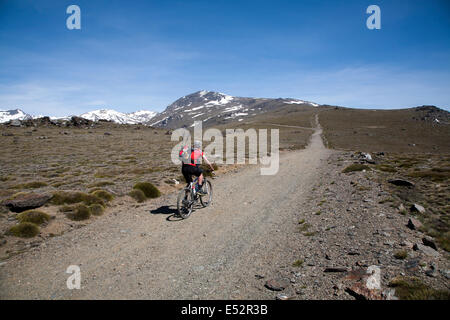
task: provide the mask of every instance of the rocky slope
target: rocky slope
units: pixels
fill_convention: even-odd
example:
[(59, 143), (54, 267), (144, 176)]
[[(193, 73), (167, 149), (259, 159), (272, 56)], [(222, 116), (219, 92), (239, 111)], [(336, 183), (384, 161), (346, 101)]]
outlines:
[(234, 122), (239, 122), (257, 115), (285, 106), (294, 104), (299, 105), (308, 106), (312, 108), (318, 106), (317, 104), (296, 99), (277, 99), (257, 98), (235, 97), (225, 94), (217, 92), (203, 91), (199, 91), (192, 94), (182, 97), (167, 107), (165, 111), (161, 112), (147, 123), (152, 126), (172, 128), (187, 127), (193, 126), (194, 121), (203, 121), (203, 126), (210, 126)]

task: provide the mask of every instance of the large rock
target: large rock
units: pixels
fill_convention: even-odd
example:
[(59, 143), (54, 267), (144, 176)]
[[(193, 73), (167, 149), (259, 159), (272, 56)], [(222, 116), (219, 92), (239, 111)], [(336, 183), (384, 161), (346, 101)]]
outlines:
[(72, 116), (70, 120), (69, 119), (69, 124), (75, 127), (79, 127), (88, 126), (93, 122), (90, 120), (75, 116)]
[(410, 182), (410, 181), (402, 179), (389, 179), (388, 182), (397, 186), (414, 187), (414, 183)]
[(421, 222), (418, 220), (414, 218), (410, 218), (407, 225), (410, 229), (414, 230), (418, 230), (419, 228), (423, 226)]
[(281, 291), (285, 289), (290, 284), (290, 280), (285, 278), (282, 278), (278, 279), (273, 279), (269, 280), (265, 283), (265, 287), (271, 290), (276, 291)]
[(414, 259), (407, 260), (405, 263), (405, 269), (410, 272), (417, 272), (419, 269), (420, 262), (420, 258), (412, 258)]
[(416, 251), (418, 251), (425, 254), (425, 255), (433, 257), (437, 257), (439, 256), (439, 252), (435, 250), (430, 247), (420, 244), (415, 244), (413, 248)]
[(438, 250), (437, 246), (434, 241), (431, 237), (424, 237), (423, 236), (422, 241), (424, 245), (432, 248), (437, 251)]
[(9, 124), (10, 126), (19, 127), (21, 126), (21, 121), (16, 119), (15, 120), (11, 120)]
[(418, 204), (413, 204), (410, 209), (413, 212), (418, 212), (422, 214), (424, 214), (426, 211), (424, 207)]
[(4, 205), (14, 212), (20, 212), (31, 209), (34, 209), (42, 206), (49, 201), (52, 197), (51, 195), (45, 194), (27, 193), (23, 193), (25, 194), (20, 194), (14, 198), (9, 200), (5, 200), (2, 205)]
[(347, 287), (345, 291), (358, 300), (383, 300), (383, 297), (381, 291), (376, 289), (369, 289), (364, 283), (360, 282), (357, 282), (352, 285), (348, 287)]
[(344, 267), (328, 267), (324, 269), (324, 272), (327, 273), (331, 273), (338, 272), (336, 273), (343, 272), (347, 272), (348, 270), (348, 268)]
[(380, 267), (373, 265), (365, 269), (359, 269), (350, 271), (344, 280), (349, 280), (351, 281), (346, 287), (345, 291), (352, 296), (359, 300), (380, 300), (395, 299), (392, 293), (388, 292), (382, 290), (381, 283)]

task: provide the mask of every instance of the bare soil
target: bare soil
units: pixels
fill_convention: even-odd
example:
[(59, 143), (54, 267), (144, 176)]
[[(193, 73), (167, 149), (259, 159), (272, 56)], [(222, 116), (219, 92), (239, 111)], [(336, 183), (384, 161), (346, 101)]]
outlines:
[[(288, 282), (282, 292), (290, 299), (355, 299), (348, 291), (347, 272), (323, 272), (328, 268), (339, 270), (364, 270), (373, 264), (381, 268), (381, 286), (386, 289), (393, 278), (400, 276), (414, 276), (430, 287), (449, 292), (449, 254), (439, 246), (431, 256), (428, 251), (414, 250), (412, 245), (421, 244), (426, 232), (408, 229), (407, 225), (410, 213), (401, 212), (396, 208), (400, 200), (384, 181), (386, 172), (372, 165), (371, 170), (343, 173), (343, 169), (359, 160), (354, 152), (336, 151), (326, 148), (322, 140), (322, 129), (318, 126), (305, 149), (281, 152), (279, 173), (273, 176), (261, 176), (258, 166), (225, 167), (217, 179), (213, 180), (214, 196), (213, 204), (207, 208), (198, 208), (188, 220), (181, 220), (175, 215), (178, 186), (167, 185), (162, 197), (139, 204), (129, 197), (120, 193), (122, 182), (110, 186), (118, 195), (103, 216), (84, 222), (74, 222), (68, 231), (53, 237), (44, 237), (46, 241), (24, 240), (13, 244), (23, 249), (0, 262), (0, 299), (275, 299), (279, 293), (265, 287), (266, 281), (281, 279)], [(66, 281), (69, 276), (65, 271), (71, 264), (81, 267), (82, 286), (80, 290), (67, 290)], [(303, 122), (271, 121), (273, 127), (302, 131), (301, 137), (308, 136), (307, 130), (295, 127), (307, 127), (312, 118), (306, 117)], [(46, 228), (65, 228), (57, 223), (65, 220), (56, 218)], [(8, 187), (27, 179), (6, 180)], [(9, 171), (5, 176), (10, 178), (15, 172), (7, 166)], [(440, 183), (439, 190), (448, 186), (446, 180)], [(133, 167), (143, 167), (139, 157)], [(141, 146), (137, 142), (133, 151), (139, 153)], [(406, 251), (406, 257), (399, 258), (398, 251)], [(388, 165), (392, 158), (388, 157), (380, 164)], [(137, 133), (127, 133), (130, 140)], [(26, 147), (36, 151), (31, 142)], [(125, 149), (126, 138), (120, 138)], [(1, 221), (9, 221), (7, 213)], [(145, 137), (149, 138), (154, 134), (152, 130)], [(46, 207), (50, 213), (57, 208)], [(43, 159), (43, 163), (51, 163), (50, 159)], [(416, 181), (421, 189), (427, 188)], [(132, 185), (131, 179), (124, 189)], [(82, 188), (89, 188), (85, 181)], [(145, 141), (142, 135), (137, 141)], [(296, 135), (287, 135), (291, 140)], [(384, 200), (393, 197), (393, 202)], [(61, 160), (67, 161), (67, 154)]]

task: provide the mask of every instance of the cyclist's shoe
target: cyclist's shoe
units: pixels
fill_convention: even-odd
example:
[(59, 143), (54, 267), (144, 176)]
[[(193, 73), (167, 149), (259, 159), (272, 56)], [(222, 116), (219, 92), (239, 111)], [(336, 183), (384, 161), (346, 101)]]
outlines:
[(207, 194), (203, 189), (199, 189), (197, 192), (198, 195), (201, 196), (206, 196)]

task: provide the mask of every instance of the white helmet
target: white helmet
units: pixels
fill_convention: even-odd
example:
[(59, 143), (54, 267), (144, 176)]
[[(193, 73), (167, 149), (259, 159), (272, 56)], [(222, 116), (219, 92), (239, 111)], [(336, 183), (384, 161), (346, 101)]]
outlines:
[(194, 149), (200, 149), (201, 147), (201, 141), (197, 140), (195, 140), (194, 143)]

